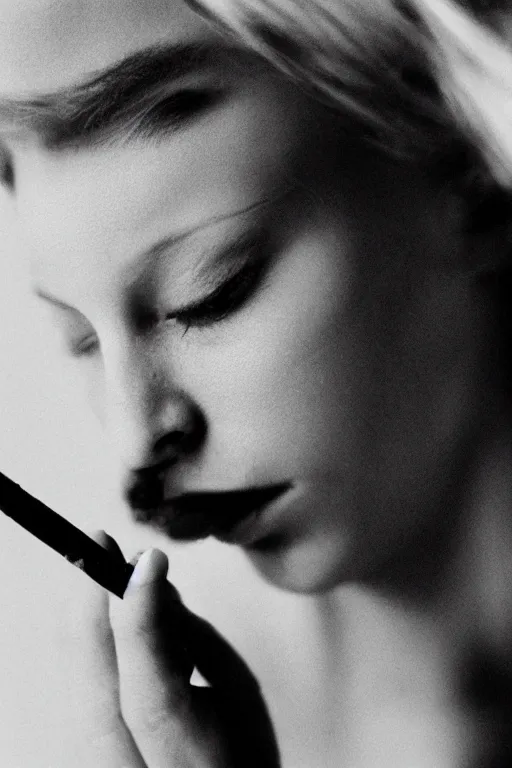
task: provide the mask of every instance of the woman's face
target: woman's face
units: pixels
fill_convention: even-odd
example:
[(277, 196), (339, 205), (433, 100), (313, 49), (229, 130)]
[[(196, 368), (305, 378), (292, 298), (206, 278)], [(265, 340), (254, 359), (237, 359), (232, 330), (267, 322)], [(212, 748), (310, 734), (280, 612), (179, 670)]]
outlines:
[[(214, 60), (189, 73), (170, 69), (166, 95), (187, 91), (185, 117), (171, 118), (159, 138), (47, 146), (32, 133), (4, 135), (16, 171), (13, 204), (22, 243), (31, 257), (35, 288), (52, 301), (51, 313), (88, 386), (91, 403), (122, 460), (128, 488), (143, 469), (161, 465), (164, 495), (290, 484), (289, 488), (237, 540), (262, 574), (280, 586), (309, 592), (346, 580), (368, 578), (436, 521), (466, 448), (477, 383), (477, 340), (469, 282), (458, 267), (457, 209), (449, 195), (435, 190), (415, 168), (402, 168), (341, 137), (334, 117), (263, 64), (232, 48), (181, 2), (76, 0), (9, 2), (0, 9), (0, 97), (36, 96), (74, 85), (148, 46), (210, 41), (217, 45)], [(211, 504), (212, 519), (223, 513)]]

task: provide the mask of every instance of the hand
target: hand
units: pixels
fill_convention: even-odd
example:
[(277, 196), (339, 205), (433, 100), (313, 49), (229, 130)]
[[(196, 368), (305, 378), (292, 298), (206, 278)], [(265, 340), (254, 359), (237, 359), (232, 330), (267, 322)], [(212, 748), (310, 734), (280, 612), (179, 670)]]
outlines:
[[(278, 751), (271, 723), (256, 680), (244, 662), (214, 628), (184, 607), (176, 590), (167, 580), (167, 557), (153, 548), (139, 559), (123, 601), (92, 583), (88, 585), (89, 597), (73, 633), (76, 658), (80, 668), (81, 689), (73, 692), (80, 706), (80, 727), (84, 737), (80, 756), (87, 759), (80, 764), (99, 768), (279, 768)], [(123, 555), (113, 539), (100, 532), (93, 537), (124, 562)], [(195, 666), (211, 687), (198, 687), (190, 685), (190, 677)]]

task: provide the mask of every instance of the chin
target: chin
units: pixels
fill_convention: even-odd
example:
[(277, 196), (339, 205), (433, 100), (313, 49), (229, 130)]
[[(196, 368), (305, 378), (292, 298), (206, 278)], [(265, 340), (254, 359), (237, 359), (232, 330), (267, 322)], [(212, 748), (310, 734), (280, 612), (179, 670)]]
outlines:
[(340, 585), (354, 580), (354, 574), (350, 573), (345, 548), (339, 543), (330, 538), (321, 540), (302, 539), (292, 542), (283, 541), (270, 544), (266, 547), (245, 550), (247, 555), (254, 566), (264, 579), (280, 589), (301, 594), (322, 594)]

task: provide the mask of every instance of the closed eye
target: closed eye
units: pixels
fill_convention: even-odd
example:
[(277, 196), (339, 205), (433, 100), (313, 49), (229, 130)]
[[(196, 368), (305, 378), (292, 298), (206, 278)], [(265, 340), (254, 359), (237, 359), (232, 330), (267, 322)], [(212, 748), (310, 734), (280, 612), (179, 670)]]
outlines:
[[(220, 285), (205, 297), (198, 301), (166, 314), (164, 320), (174, 322), (184, 328), (184, 334), (191, 328), (203, 329), (229, 318), (245, 305), (262, 284), (270, 262), (270, 257), (260, 257), (250, 262)], [(75, 357), (92, 357), (99, 349), (99, 342), (96, 334), (91, 334), (71, 346), (71, 354)], [(150, 331), (159, 324), (156, 315), (149, 313), (139, 319), (139, 326), (141, 330)]]
[[(267, 237), (259, 229), (233, 244), (224, 252), (224, 258), (232, 257), (231, 274), (208, 294), (202, 298), (167, 313), (147, 309), (138, 314), (136, 324), (139, 332), (150, 333), (159, 328), (163, 329), (165, 323), (172, 322), (184, 328), (184, 334), (191, 328), (202, 329), (228, 319), (246, 304), (256, 293), (263, 283), (271, 264), (273, 250)], [(100, 344), (96, 334), (90, 331), (78, 341), (70, 343), (70, 353), (76, 357), (90, 357), (99, 350)], [(245, 263), (233, 273), (234, 266), (241, 258)]]
[(172, 312), (167, 313), (166, 320), (173, 320), (185, 327), (185, 333), (192, 327), (199, 328), (212, 325), (228, 318), (244, 305), (255, 292), (262, 282), (270, 259), (261, 257), (250, 262), (201, 300)]
[(70, 352), (73, 357), (89, 357), (96, 353), (99, 349), (99, 342), (96, 334), (93, 334), (77, 343), (70, 344)]

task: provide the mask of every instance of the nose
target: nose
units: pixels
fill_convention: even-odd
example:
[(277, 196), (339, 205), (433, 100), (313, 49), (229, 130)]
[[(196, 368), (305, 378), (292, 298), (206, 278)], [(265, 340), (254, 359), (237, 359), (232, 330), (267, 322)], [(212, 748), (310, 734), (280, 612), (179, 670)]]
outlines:
[(172, 380), (168, 372), (159, 369), (148, 359), (132, 352), (113, 363), (105, 361), (105, 391), (104, 424), (109, 442), (128, 471), (137, 471), (177, 462), (184, 456), (192, 453), (199, 448), (205, 433), (205, 422), (200, 410), (191, 397)]

